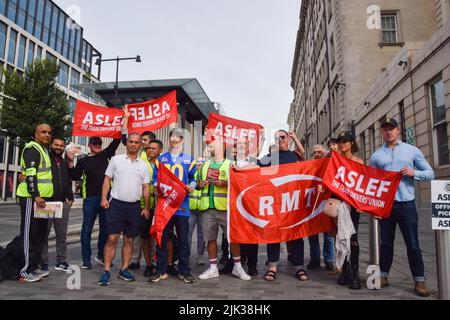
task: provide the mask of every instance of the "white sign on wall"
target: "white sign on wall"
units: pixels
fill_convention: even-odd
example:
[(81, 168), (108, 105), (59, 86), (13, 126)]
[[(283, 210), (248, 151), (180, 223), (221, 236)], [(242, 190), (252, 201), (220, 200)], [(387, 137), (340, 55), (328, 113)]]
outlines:
[(433, 230), (450, 230), (450, 181), (432, 181), (431, 185), (432, 205), (432, 226)]

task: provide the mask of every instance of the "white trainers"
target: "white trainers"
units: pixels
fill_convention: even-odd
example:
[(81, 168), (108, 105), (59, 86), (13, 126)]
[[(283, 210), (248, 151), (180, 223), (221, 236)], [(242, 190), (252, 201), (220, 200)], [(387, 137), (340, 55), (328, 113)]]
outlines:
[(20, 281), (28, 282), (31, 283), (40, 281), (42, 278), (34, 273), (30, 273), (25, 277), (21, 276), (20, 279)]
[(197, 265), (201, 266), (204, 265), (205, 265), (205, 261), (204, 256), (198, 256), (197, 261)]
[(199, 279), (204, 280), (206, 280), (214, 278), (218, 278), (219, 276), (219, 272), (217, 268), (214, 268), (214, 269), (210, 267), (203, 273), (199, 276)]
[(234, 266), (232, 273), (235, 276), (241, 279), (242, 280), (248, 281), (252, 279), (251, 278), (245, 271), (242, 267), (242, 266), (240, 267)]

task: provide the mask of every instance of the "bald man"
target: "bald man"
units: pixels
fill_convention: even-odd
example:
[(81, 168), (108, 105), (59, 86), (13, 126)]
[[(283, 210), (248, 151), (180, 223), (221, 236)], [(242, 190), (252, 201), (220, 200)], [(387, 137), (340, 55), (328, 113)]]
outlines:
[(27, 282), (37, 282), (43, 277), (48, 276), (49, 273), (38, 269), (38, 264), (41, 260), (41, 256), (46, 238), (48, 219), (39, 219), (34, 217), (34, 207), (46, 208), (46, 200), (53, 196), (53, 188), (51, 166), (51, 162), (48, 149), (50, 145), (52, 131), (49, 125), (41, 124), (36, 127), (34, 140), (26, 144), (22, 153), (20, 163), (22, 170), (22, 174), (26, 177), (24, 182), (20, 183), (17, 193), (21, 210), (21, 219), (20, 236), (21, 240), (20, 251), (21, 255), (20, 260), (20, 280)]

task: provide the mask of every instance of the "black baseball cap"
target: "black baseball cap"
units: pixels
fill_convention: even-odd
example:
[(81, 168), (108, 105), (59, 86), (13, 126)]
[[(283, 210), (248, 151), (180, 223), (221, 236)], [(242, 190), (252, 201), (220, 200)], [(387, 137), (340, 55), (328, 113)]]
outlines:
[(387, 118), (386, 120), (382, 122), (381, 127), (382, 128), (389, 126), (391, 126), (395, 128), (398, 128), (399, 126), (398, 122), (394, 119), (390, 118)]
[(102, 145), (103, 143), (102, 139), (99, 137), (90, 137), (88, 143), (89, 144), (98, 145)]
[(345, 131), (345, 132), (340, 133), (337, 139), (337, 142), (354, 142), (355, 140), (353, 133), (349, 131)]

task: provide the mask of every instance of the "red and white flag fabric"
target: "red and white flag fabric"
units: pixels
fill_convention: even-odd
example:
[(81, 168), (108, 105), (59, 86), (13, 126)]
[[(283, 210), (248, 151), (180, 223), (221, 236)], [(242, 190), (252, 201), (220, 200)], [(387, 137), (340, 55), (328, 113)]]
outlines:
[(322, 213), (330, 194), (318, 192), (318, 186), (322, 183), (322, 179), (327, 167), (328, 159), (318, 160), (284, 165), (273, 167), (240, 171), (232, 170), (230, 174), (229, 213), (229, 238), (232, 243), (249, 244), (265, 244), (286, 242), (330, 231), (336, 225), (332, 219)]
[(243, 121), (223, 116), (215, 113), (211, 113), (209, 117), (208, 128), (206, 135), (206, 143), (210, 144), (214, 136), (222, 138), (225, 144), (233, 146), (240, 138), (244, 138), (248, 139), (251, 145), (256, 146), (259, 142), (260, 135), (263, 135), (264, 127), (258, 124)]
[(116, 109), (104, 107), (100, 107), (77, 99), (75, 111), (73, 130), (72, 135), (82, 137), (104, 137), (116, 139), (120, 139), (121, 137), (122, 126), (124, 115), (123, 111), (120, 109)]
[(182, 181), (163, 165), (159, 165), (158, 169), (157, 186), (158, 196), (153, 223), (150, 231), (150, 235), (156, 238), (159, 247), (161, 247), (162, 238), (162, 234), (167, 224), (182, 204), (188, 193), (187, 188)]
[(369, 167), (351, 160), (335, 152), (334, 151), (324, 178), (324, 185), (334, 194), (358, 210), (380, 218), (389, 218), (395, 198), (396, 193), (402, 177), (399, 172), (391, 172)]
[(154, 100), (128, 105), (128, 109), (131, 114), (128, 123), (128, 133), (137, 133), (141, 134), (147, 131), (154, 131), (169, 126), (169, 125), (178, 121), (178, 112), (176, 91), (174, 90), (164, 96)]

